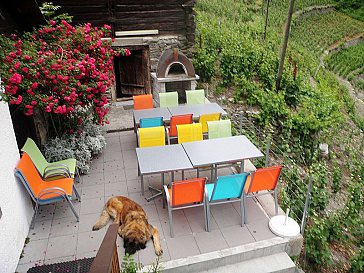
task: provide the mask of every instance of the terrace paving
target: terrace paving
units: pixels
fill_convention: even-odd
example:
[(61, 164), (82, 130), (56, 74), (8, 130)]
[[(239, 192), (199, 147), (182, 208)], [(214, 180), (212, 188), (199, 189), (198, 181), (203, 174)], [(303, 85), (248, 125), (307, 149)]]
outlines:
[[(174, 230), (175, 234), (174, 238), (170, 237), (167, 209), (162, 209), (162, 201), (161, 196), (148, 203), (140, 193), (140, 178), (137, 171), (136, 140), (133, 130), (106, 134), (107, 145), (102, 154), (93, 160), (90, 172), (86, 175), (81, 176), (80, 183), (75, 184), (82, 198), (81, 202), (75, 202), (75, 207), (80, 216), (79, 222), (77, 222), (71, 210), (66, 203), (60, 203), (53, 205), (41, 206), (34, 229), (29, 231), (29, 242), (25, 245), (23, 256), (19, 261), (17, 272), (25, 272), (32, 266), (55, 263), (95, 256), (106, 232), (107, 226), (98, 231), (92, 231), (92, 227), (98, 218), (106, 201), (112, 196), (121, 195), (127, 196), (141, 205), (145, 210), (149, 218), (149, 222), (159, 229), (163, 251), (162, 262), (233, 247), (276, 237), (268, 228), (268, 217), (261, 207), (252, 199), (248, 200), (247, 210), (250, 224), (240, 227), (240, 211), (238, 203), (212, 206), (212, 219), (211, 232), (204, 231), (203, 207), (180, 210), (173, 213)], [(133, 258), (145, 265), (151, 264), (156, 258), (152, 242), (149, 242), (144, 250), (138, 251)], [(145, 176), (145, 197), (151, 194), (147, 189), (148, 185), (160, 186), (160, 175)], [(124, 255), (122, 239), (118, 237), (117, 243), (120, 261)], [(232, 173), (232, 169), (227, 168), (218, 170), (219, 175)], [(196, 175), (196, 171), (190, 171), (185, 173), (187, 178), (191, 178)], [(210, 171), (200, 173), (209, 177)], [(181, 173), (177, 173), (175, 179), (181, 178)], [(171, 178), (166, 175), (166, 182)]]

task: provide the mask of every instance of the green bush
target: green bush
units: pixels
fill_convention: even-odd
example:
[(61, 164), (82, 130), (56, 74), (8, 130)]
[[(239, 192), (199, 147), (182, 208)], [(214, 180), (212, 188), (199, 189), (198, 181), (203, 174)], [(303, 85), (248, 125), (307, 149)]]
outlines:
[(326, 224), (326, 219), (314, 216), (311, 220), (308, 227), (306, 228), (305, 239), (306, 243), (305, 244), (305, 249), (307, 258), (312, 262), (319, 265), (327, 266), (331, 262), (331, 257), (328, 240), (328, 232)]
[(210, 82), (211, 78), (214, 76), (215, 72), (215, 66), (216, 56), (203, 48), (197, 51), (194, 57), (193, 62), (196, 72), (200, 77), (201, 81), (206, 82)]
[(363, 272), (364, 272), (364, 245), (362, 245), (359, 250), (357, 254), (351, 258), (350, 263), (351, 261), (351, 267), (350, 272), (356, 273)]
[(85, 124), (82, 132), (80, 131), (77, 133), (70, 135), (65, 135), (60, 138), (56, 137), (48, 140), (43, 149), (45, 157), (48, 161), (52, 162), (61, 160), (69, 158), (75, 158), (77, 161), (77, 167), (80, 173), (88, 173), (92, 156), (99, 154), (105, 146), (106, 142), (102, 132), (101, 126), (94, 124), (90, 121)]

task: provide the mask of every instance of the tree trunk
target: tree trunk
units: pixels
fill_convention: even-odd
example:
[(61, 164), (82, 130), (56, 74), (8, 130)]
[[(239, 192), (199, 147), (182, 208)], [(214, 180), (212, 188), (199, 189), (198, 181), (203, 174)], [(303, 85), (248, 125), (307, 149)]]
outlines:
[(33, 117), (34, 119), (34, 123), (36, 131), (37, 136), (39, 140), (39, 141), (42, 148), (45, 144), (47, 140), (48, 134), (48, 129), (49, 123), (46, 117), (42, 111), (36, 108), (35, 107)]

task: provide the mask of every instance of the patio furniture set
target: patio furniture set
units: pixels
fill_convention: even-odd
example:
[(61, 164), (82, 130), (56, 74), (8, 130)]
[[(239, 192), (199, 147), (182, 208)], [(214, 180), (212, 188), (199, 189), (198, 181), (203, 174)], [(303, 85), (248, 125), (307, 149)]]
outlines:
[[(247, 222), (245, 199), (259, 195), (274, 192), (276, 215), (278, 211), (276, 186), (283, 166), (266, 167), (257, 169), (253, 172), (244, 172), (244, 161), (264, 156), (259, 150), (245, 135), (231, 136), (231, 120), (220, 120), (221, 116), (226, 116), (226, 112), (217, 104), (211, 103), (205, 103), (205, 98), (196, 99), (190, 104), (194, 91), (186, 91), (187, 105), (178, 105), (177, 92), (160, 93), (160, 107), (154, 109), (151, 95), (134, 96), (134, 121), (138, 144), (136, 150), (138, 165), (138, 171), (141, 178), (141, 191), (144, 196), (144, 175), (161, 174), (161, 190), (149, 187), (158, 193), (146, 199), (148, 201), (163, 194), (163, 205), (167, 201), (171, 237), (173, 237), (173, 210), (199, 206), (204, 206), (205, 230), (209, 232), (210, 206), (223, 203), (240, 202), (241, 218), (241, 227)], [(217, 177), (217, 167), (240, 162), (241, 173)], [(199, 178), (199, 172), (201, 168), (211, 168), (211, 183), (208, 183), (207, 177)], [(183, 170), (197, 169), (197, 177), (185, 180)], [(174, 182), (174, 175), (175, 171), (182, 171), (182, 180)], [(171, 173), (171, 182), (165, 185), (164, 173)], [(172, 137), (177, 139), (177, 144), (170, 144)], [(201, 96), (204, 92), (197, 91), (195, 96)], [(204, 140), (204, 133), (208, 138)], [(164, 96), (168, 96), (169, 102)], [(193, 123), (194, 119), (198, 123)]]

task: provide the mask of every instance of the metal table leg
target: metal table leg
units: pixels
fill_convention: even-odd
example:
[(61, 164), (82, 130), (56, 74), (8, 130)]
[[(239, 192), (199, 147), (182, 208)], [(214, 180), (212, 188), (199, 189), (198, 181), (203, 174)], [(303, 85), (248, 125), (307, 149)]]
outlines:
[(162, 178), (162, 190), (160, 190), (151, 186), (147, 187), (151, 190), (153, 190), (157, 192), (157, 193), (151, 196), (152, 197), (144, 198), (149, 202), (151, 200), (152, 200), (158, 196), (163, 195), (163, 191), (164, 179), (164, 173), (161, 174)]

